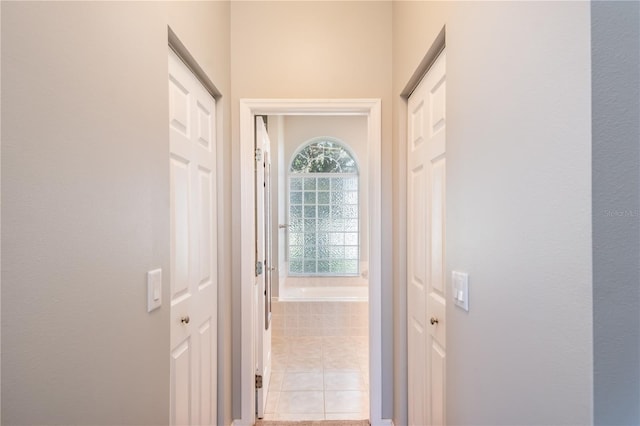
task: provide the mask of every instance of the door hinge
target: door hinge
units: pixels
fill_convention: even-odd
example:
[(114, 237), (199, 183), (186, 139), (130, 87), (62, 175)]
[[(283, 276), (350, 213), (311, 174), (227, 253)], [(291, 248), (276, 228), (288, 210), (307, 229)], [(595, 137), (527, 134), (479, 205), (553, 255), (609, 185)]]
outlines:
[(262, 389), (263, 385), (263, 379), (262, 375), (255, 375), (255, 385), (256, 389)]
[(261, 162), (263, 157), (262, 149), (258, 148), (255, 151), (255, 161), (257, 162)]
[(262, 274), (263, 272), (263, 263), (260, 261), (258, 261), (255, 266), (255, 275), (258, 276)]

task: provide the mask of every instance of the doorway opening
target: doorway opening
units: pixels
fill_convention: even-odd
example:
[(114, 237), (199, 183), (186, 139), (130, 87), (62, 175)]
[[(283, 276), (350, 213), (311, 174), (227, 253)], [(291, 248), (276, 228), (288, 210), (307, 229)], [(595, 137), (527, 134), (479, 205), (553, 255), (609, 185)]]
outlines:
[(268, 391), (265, 407), (258, 398), (258, 417), (268, 420), (352, 420), (369, 418), (368, 277), (368, 210), (367, 117), (362, 115), (340, 116), (329, 115), (313, 116), (280, 115), (268, 117), (268, 130), (272, 155), (272, 185), (279, 190), (272, 192), (273, 242), (273, 315), (271, 376), (262, 380)]
[[(364, 416), (374, 423), (381, 423), (382, 378), (381, 365), (381, 320), (380, 243), (381, 239), (380, 196), (381, 189), (380, 168), (381, 128), (379, 99), (335, 100), (244, 100), (240, 100), (241, 177), (242, 205), (241, 245), (243, 253), (251, 253), (255, 242), (255, 230), (253, 214), (254, 147), (255, 115), (274, 117), (274, 123), (281, 117), (324, 117), (328, 116), (345, 117), (353, 116), (362, 120), (364, 131), (364, 148), (358, 159), (361, 164), (367, 164), (366, 185), (361, 184), (360, 190), (367, 193), (365, 204), (368, 211), (366, 226), (360, 221), (360, 255), (366, 250), (368, 265), (364, 268), (358, 264), (349, 278), (366, 277), (364, 314), (368, 327), (362, 340), (369, 343), (360, 361), (366, 365), (365, 376), (362, 381), (368, 384), (369, 391)], [(255, 259), (248, 256), (242, 258), (241, 288), (242, 324), (241, 392), (242, 417), (237, 424), (252, 425), (256, 418), (256, 382), (254, 376), (256, 359), (261, 356), (257, 341), (257, 304), (255, 298)], [(274, 332), (278, 327), (277, 310), (315, 310), (320, 316), (324, 306), (328, 310), (337, 309), (326, 300), (298, 301), (283, 302), (291, 305), (274, 306)], [(280, 216), (276, 222), (284, 240), (288, 238), (288, 216)], [(277, 263), (278, 276), (290, 270), (284, 261), (290, 261), (288, 252)], [(316, 187), (313, 192), (309, 186), (308, 199), (328, 196), (318, 193), (324, 191), (317, 188), (318, 176), (313, 178)], [(316, 270), (330, 266), (316, 256), (314, 260)], [(320, 219), (317, 215), (319, 205), (315, 205), (316, 217), (305, 218), (303, 213), (302, 221), (314, 219), (316, 228)], [(275, 297), (281, 297), (280, 291), (284, 286), (274, 291)], [(306, 348), (312, 353), (314, 345), (312, 341)], [(329, 194), (329, 203), (321, 203), (329, 207), (331, 198)], [(314, 250), (321, 250), (316, 242)], [(275, 158), (277, 154), (273, 151), (270, 157)], [(345, 304), (341, 309), (352, 308)], [(295, 373), (287, 379), (294, 380)], [(308, 305), (300, 305), (300, 303), (313, 303)], [(308, 268), (312, 267), (310, 258)], [(335, 266), (341, 262), (336, 259)], [(322, 279), (318, 277), (307, 278)]]

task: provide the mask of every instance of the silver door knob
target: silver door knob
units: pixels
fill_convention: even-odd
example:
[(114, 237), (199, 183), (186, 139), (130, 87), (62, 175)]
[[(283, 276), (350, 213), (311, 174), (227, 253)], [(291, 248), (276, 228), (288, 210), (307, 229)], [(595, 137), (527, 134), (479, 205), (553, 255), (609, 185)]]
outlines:
[(431, 317), (430, 321), (431, 325), (438, 324), (439, 322), (439, 320), (437, 318), (433, 317)]
[(190, 320), (189, 316), (185, 316), (181, 318), (180, 322), (183, 324), (189, 324)]
[(278, 228), (283, 229), (285, 229), (289, 227), (289, 225), (287, 224), (280, 224), (279, 223)]

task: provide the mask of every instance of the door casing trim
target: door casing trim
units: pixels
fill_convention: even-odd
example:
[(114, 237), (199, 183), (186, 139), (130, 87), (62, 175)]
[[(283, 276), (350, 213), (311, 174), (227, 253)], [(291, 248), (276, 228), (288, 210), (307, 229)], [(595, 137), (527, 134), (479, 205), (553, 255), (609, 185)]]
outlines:
[[(382, 229), (381, 216), (381, 99), (240, 99), (239, 111), (240, 135), (240, 253), (253, 253), (255, 236), (254, 215), (254, 151), (255, 115), (356, 115), (367, 116), (367, 132), (369, 172), (369, 210), (370, 214), (369, 235), (369, 340), (370, 421), (372, 425), (388, 425), (391, 421), (382, 418), (382, 334), (381, 233)], [(233, 421), (236, 426), (252, 426), (255, 421), (254, 367), (255, 363), (255, 322), (253, 281), (255, 264), (252, 256), (242, 256), (240, 261), (241, 333), (240, 383), (241, 397), (241, 418)]]

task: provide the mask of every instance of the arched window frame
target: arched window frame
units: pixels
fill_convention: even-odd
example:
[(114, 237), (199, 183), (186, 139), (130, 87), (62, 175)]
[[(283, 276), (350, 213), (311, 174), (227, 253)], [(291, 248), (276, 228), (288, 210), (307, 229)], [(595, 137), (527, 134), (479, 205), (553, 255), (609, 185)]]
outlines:
[[(287, 249), (289, 264), (289, 276), (358, 276), (360, 269), (360, 252), (359, 169), (357, 159), (348, 145), (338, 139), (331, 137), (317, 137), (304, 142), (293, 154), (288, 164), (287, 207), (289, 226)], [(339, 147), (353, 162), (351, 170), (347, 173), (333, 172), (292, 171), (294, 161), (306, 148), (325, 141)]]

